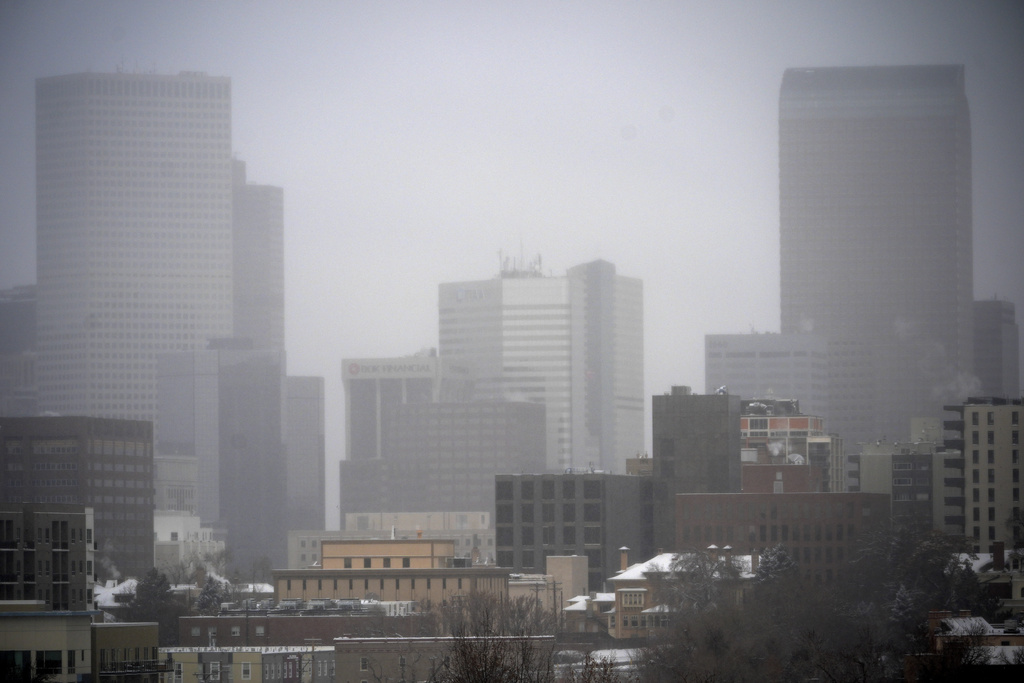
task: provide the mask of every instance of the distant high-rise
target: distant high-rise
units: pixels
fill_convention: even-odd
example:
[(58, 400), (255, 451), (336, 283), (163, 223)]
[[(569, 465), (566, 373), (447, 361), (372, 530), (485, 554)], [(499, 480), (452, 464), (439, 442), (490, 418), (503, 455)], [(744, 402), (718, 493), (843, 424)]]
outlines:
[(1015, 307), (1012, 302), (995, 299), (974, 301), (974, 368), (981, 384), (980, 391), (981, 395), (1012, 398), (1020, 396), (1019, 369), (1019, 329), (1015, 317)]
[(237, 160), (233, 163), (233, 239), (234, 337), (251, 339), (254, 348), (284, 350), (284, 263), (283, 240), (283, 191), (280, 187), (247, 183), (245, 163)]
[(911, 417), (941, 415), (943, 402), (963, 396), (971, 389), (972, 355), (971, 135), (963, 66), (911, 66), (791, 69), (784, 73), (780, 98), (781, 333), (814, 332), (828, 339), (830, 360), (829, 425), (850, 443), (902, 436)]
[(644, 448), (644, 435), (642, 282), (616, 274), (613, 264), (597, 261), (571, 268), (565, 277), (544, 277), (538, 265), (527, 268), (503, 268), (499, 277), (490, 280), (441, 284), (439, 290), (441, 358), (460, 361), (473, 370), (475, 399), (481, 400), (523, 400), (545, 404), (547, 427), (547, 460), (549, 468), (592, 467), (609, 471), (624, 472), (625, 460)]
[(303, 376), (285, 378), (285, 443), (287, 474), (286, 513), (286, 526), (287, 530), (306, 529), (321, 529), (325, 524), (325, 431), (324, 378)]
[[(158, 367), (159, 418), (156, 431), (157, 450), (162, 456), (195, 457), (198, 464), (197, 511), (204, 525), (223, 527), (227, 532), (227, 546), (237, 567), (246, 570), (266, 556), (276, 567), (284, 564), (287, 515), (288, 472), (284, 439), (286, 434), (284, 357), (280, 351), (239, 348), (226, 340), (207, 350), (161, 355)], [(308, 492), (311, 501), (321, 497), (322, 489)]]
[(39, 348), (38, 379), (41, 409), (63, 413), (153, 420), (156, 412), (156, 357), (158, 353), (205, 348), (208, 338), (232, 336), (232, 257), (231, 85), (229, 78), (186, 72), (179, 75), (86, 73), (38, 79), (36, 91), (38, 339)]
[(828, 347), (825, 338), (814, 334), (725, 334), (705, 335), (705, 392), (711, 394), (724, 386), (732, 394), (747, 398), (779, 397), (798, 399), (804, 413), (823, 416), (829, 414), (828, 375)]

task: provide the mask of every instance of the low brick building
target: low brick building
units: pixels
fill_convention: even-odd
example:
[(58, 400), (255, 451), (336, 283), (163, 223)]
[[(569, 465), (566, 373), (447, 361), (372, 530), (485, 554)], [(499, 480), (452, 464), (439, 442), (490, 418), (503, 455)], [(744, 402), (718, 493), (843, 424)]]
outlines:
[(780, 544), (786, 546), (804, 576), (827, 581), (834, 579), (849, 558), (860, 535), (886, 523), (889, 518), (890, 498), (883, 494), (853, 493), (742, 493), (738, 494), (680, 494), (676, 496), (676, 547), (680, 550), (702, 550), (711, 545), (730, 546), (736, 554), (762, 554), (765, 549)]

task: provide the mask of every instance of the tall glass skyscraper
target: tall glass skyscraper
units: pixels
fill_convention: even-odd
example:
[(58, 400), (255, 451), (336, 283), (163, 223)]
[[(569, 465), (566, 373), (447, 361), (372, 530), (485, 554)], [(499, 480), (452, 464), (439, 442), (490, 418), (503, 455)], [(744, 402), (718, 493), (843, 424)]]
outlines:
[(960, 400), (972, 389), (972, 250), (970, 125), (962, 65), (798, 69), (784, 72), (779, 105), (781, 273), (781, 333), (814, 332), (826, 338), (829, 350), (829, 425), (849, 443), (906, 437), (911, 417), (941, 416), (943, 403)]
[(41, 409), (70, 414), (152, 420), (156, 417), (156, 358), (159, 353), (205, 349), (208, 339), (233, 335), (232, 167), (231, 152), (231, 84), (228, 78), (188, 72), (177, 75), (84, 73), (39, 79), (36, 89), (38, 340), (38, 384)]
[(545, 404), (548, 468), (590, 467), (623, 473), (625, 460), (644, 448), (644, 422), (642, 281), (616, 274), (613, 264), (597, 261), (571, 268), (565, 277), (543, 276), (539, 267), (504, 268), (498, 278), (483, 281), (441, 284), (439, 289), (440, 357), (462, 363), (473, 370), (475, 400), (523, 400)]

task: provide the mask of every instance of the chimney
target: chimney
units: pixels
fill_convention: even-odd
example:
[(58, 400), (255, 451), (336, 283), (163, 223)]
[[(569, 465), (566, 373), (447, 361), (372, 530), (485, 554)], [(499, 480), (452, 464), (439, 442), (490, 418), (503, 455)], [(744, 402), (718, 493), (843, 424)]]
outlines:
[(1001, 572), (1005, 571), (1005, 546), (1003, 541), (997, 541), (993, 543), (991, 550), (993, 557), (993, 571), (997, 572)]
[(624, 546), (619, 549), (620, 553), (620, 571), (625, 571), (628, 567), (628, 557), (629, 547)]

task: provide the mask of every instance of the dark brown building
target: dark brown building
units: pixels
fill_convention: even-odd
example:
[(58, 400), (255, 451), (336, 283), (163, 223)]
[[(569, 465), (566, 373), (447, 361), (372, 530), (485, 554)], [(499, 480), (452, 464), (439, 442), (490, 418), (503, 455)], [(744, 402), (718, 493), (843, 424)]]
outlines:
[(669, 394), (653, 396), (652, 405), (654, 500), (654, 547), (666, 550), (680, 550), (672, 545), (676, 538), (674, 495), (681, 493), (738, 493), (741, 489), (741, 402), (739, 396), (725, 394), (693, 395), (688, 386), (674, 386)]
[(863, 533), (886, 523), (889, 518), (890, 501), (888, 495), (860, 493), (744, 493), (740, 494), (683, 494), (676, 496), (676, 547), (682, 550), (702, 550), (713, 544), (719, 547), (731, 546), (736, 554), (762, 554), (765, 549), (781, 544), (787, 548), (804, 576), (827, 581), (836, 578)]
[(122, 576), (142, 577), (153, 565), (153, 513), (154, 507), (152, 422), (84, 417), (31, 417), (27, 418), (0, 418), (0, 489), (5, 503), (30, 503), (34, 505), (67, 504), (93, 507), (95, 531), (95, 576), (100, 580)]

